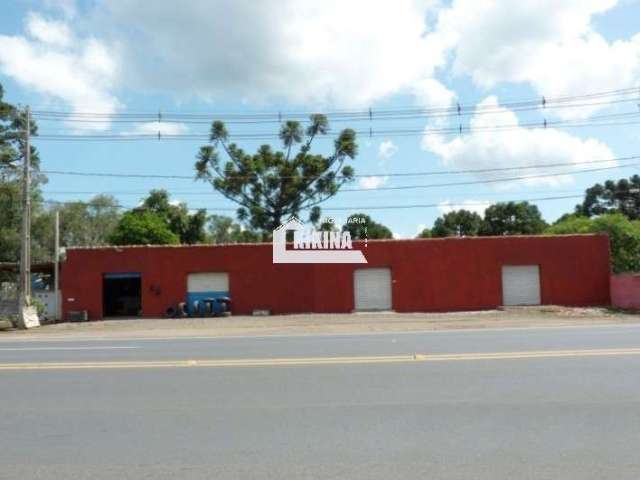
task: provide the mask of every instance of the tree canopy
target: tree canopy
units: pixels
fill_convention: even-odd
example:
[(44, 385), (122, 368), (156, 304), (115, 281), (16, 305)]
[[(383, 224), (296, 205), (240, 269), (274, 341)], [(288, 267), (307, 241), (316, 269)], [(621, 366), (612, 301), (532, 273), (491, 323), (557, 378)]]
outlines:
[[(21, 202), (22, 198), (22, 170), (21, 165), (26, 147), (25, 139), (26, 121), (26, 113), (17, 107), (4, 101), (4, 90), (0, 83), (0, 261), (17, 262), (20, 255), (20, 233), (22, 218)], [(39, 165), (39, 157), (37, 149), (31, 144), (31, 160), (34, 173), (32, 177), (32, 216), (35, 225), (43, 209), (40, 185), (46, 181), (46, 177), (38, 173)], [(47, 246), (35, 228), (32, 234), (32, 257), (34, 261), (48, 259)], [(37, 124), (32, 120), (31, 125), (31, 135), (37, 135)]]
[(390, 229), (383, 225), (372, 220), (370, 216), (363, 214), (353, 214), (348, 217), (346, 223), (342, 226), (342, 231), (349, 231), (352, 240), (377, 239), (390, 239), (394, 237)]
[(606, 214), (592, 218), (579, 215), (566, 216), (547, 229), (545, 233), (556, 234), (587, 233), (606, 233), (609, 237), (611, 253), (611, 263), (613, 271), (617, 273), (626, 272), (640, 271), (640, 220), (630, 221), (624, 214), (617, 213), (613, 214)]
[(587, 217), (609, 213), (621, 213), (632, 220), (640, 219), (640, 175), (634, 175), (627, 179), (621, 179), (617, 181), (609, 180), (602, 184), (596, 184), (585, 191), (585, 198), (582, 204), (576, 206), (576, 212)]
[(207, 220), (207, 242), (216, 244), (223, 243), (254, 243), (260, 241), (260, 233), (245, 229), (231, 218), (226, 216), (218, 215), (210, 215)]
[(537, 234), (542, 233), (546, 226), (546, 222), (542, 218), (541, 214), (538, 207), (527, 202), (513, 202), (497, 203), (489, 207), (485, 210), (485, 214), (480, 234), (488, 236), (530, 234)]
[(449, 212), (436, 219), (430, 233), (434, 237), (463, 236), (477, 236), (481, 230), (483, 221), (481, 216), (476, 213), (462, 209), (455, 211)]
[(427, 228), (423, 228), (418, 234), (416, 237), (417, 238), (432, 238), (431, 230)]
[[(21, 164), (26, 148), (26, 124), (27, 117), (25, 111), (3, 100), (4, 94), (3, 86), (0, 83), (0, 180), (5, 180), (21, 176), (20, 162)], [(31, 155), (30, 159), (32, 168), (34, 172), (34, 182), (39, 182), (43, 180), (36, 174), (39, 170), (39, 155), (37, 150), (31, 143), (30, 148)], [(30, 126), (31, 135), (37, 135), (37, 127), (36, 122), (31, 119)]]
[(20, 227), (22, 215), (20, 208), (21, 189), (18, 181), (6, 181), (0, 181), (0, 261), (9, 261), (16, 262), (19, 256), (20, 240)]
[[(252, 229), (258, 230), (267, 236), (285, 220), (293, 215), (298, 216), (301, 211), (309, 209), (311, 222), (317, 222), (321, 214), (319, 205), (336, 194), (344, 184), (353, 179), (354, 169), (345, 163), (356, 157), (358, 150), (355, 131), (351, 129), (343, 129), (334, 141), (332, 152), (328, 155), (310, 153), (312, 145), (316, 137), (328, 134), (329, 125), (325, 115), (315, 114), (310, 116), (309, 125), (305, 130), (298, 121), (285, 121), (280, 130), (279, 136), (283, 146), (283, 150), (274, 150), (270, 145), (261, 145), (255, 154), (247, 153), (229, 140), (229, 134), (224, 123), (216, 120), (211, 125), (210, 144), (200, 147), (195, 166), (197, 178), (207, 181), (220, 193), (238, 205), (237, 216), (241, 222), (247, 222)], [(220, 150), (227, 156), (227, 162), (220, 161)]]
[(87, 202), (75, 202), (58, 205), (44, 212), (35, 221), (45, 223), (42, 229), (41, 237), (48, 238), (48, 244), (53, 244), (53, 229), (55, 212), (58, 211), (60, 216), (60, 245), (65, 246), (98, 246), (107, 244), (120, 219), (121, 215), (116, 199), (108, 195), (97, 195)]
[(159, 214), (149, 211), (128, 211), (123, 215), (110, 238), (110, 243), (117, 245), (176, 244), (180, 242), (179, 236), (170, 230), (165, 220)]
[(135, 209), (134, 212), (150, 212), (155, 214), (162, 219), (170, 231), (178, 237), (180, 243), (187, 244), (193, 244), (205, 242), (206, 237), (205, 227), (207, 220), (207, 215), (205, 210), (201, 209), (194, 213), (190, 213), (186, 203), (179, 203), (175, 204), (170, 201), (170, 196), (166, 190), (152, 190), (141, 206)]

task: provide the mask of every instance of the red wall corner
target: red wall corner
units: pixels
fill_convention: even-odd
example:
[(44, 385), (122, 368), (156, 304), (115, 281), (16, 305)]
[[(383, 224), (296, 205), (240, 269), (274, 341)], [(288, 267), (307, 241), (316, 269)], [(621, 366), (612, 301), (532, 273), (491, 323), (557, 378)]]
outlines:
[(640, 310), (640, 274), (619, 274), (611, 276), (611, 302), (613, 306), (628, 309), (636, 309)]

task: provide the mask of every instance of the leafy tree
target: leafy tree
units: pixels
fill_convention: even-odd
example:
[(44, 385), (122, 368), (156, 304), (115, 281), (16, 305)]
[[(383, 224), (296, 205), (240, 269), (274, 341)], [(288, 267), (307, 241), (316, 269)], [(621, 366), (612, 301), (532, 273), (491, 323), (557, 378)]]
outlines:
[(555, 225), (562, 222), (566, 220), (570, 220), (578, 217), (582, 217), (582, 215), (574, 212), (575, 213), (565, 213), (560, 216), (552, 225)]
[(593, 218), (577, 215), (569, 216), (549, 227), (546, 232), (550, 234), (593, 233), (605, 233), (609, 236), (611, 255), (612, 270), (617, 273), (624, 272), (640, 272), (640, 221), (631, 221), (621, 213), (607, 214)]
[(480, 231), (481, 235), (493, 236), (504, 235), (533, 234), (541, 234), (546, 227), (546, 222), (543, 220), (538, 207), (527, 202), (513, 202), (499, 203), (492, 205), (485, 210), (485, 214)]
[[(20, 257), (20, 248), (22, 220), (22, 184), (20, 180), (0, 180), (0, 262), (18, 262)], [(32, 262), (50, 261), (53, 257), (53, 223), (47, 225), (42, 218), (45, 214), (40, 190), (36, 188), (32, 192), (31, 208), (32, 212), (31, 249)]]
[(585, 234), (592, 233), (593, 229), (593, 222), (591, 218), (575, 213), (573, 214), (564, 214), (559, 219), (546, 229), (545, 233), (552, 234)]
[(346, 223), (342, 226), (342, 231), (349, 231), (352, 240), (367, 239), (390, 239), (394, 237), (390, 229), (383, 225), (372, 220), (370, 216), (363, 214), (353, 214), (348, 217)]
[[(10, 178), (15, 178), (21, 176), (21, 170), (20, 166), (26, 149), (26, 112), (8, 103), (3, 100), (4, 90), (0, 83), (0, 181), (4, 181)], [(34, 182), (39, 182), (43, 180), (37, 175), (39, 168), (39, 155), (37, 150), (31, 143), (30, 147), (31, 153), (31, 164), (34, 171)], [(37, 135), (37, 126), (33, 118), (30, 124), (31, 135)]]
[(208, 217), (207, 228), (208, 232), (207, 241), (211, 243), (253, 243), (260, 242), (261, 238), (260, 234), (256, 232), (244, 229), (230, 217), (218, 215), (212, 215)]
[(424, 228), (416, 237), (417, 238), (432, 238), (432, 234), (430, 230), (428, 228)]
[(175, 204), (171, 204), (168, 192), (164, 190), (152, 190), (149, 195), (143, 202), (142, 206), (136, 209), (137, 212), (152, 212), (159, 216), (165, 223), (171, 232), (178, 236), (180, 243), (187, 244), (193, 244), (205, 242), (206, 237), (205, 227), (207, 220), (206, 210), (202, 209), (191, 215), (185, 203)]
[[(321, 212), (318, 205), (335, 195), (343, 185), (353, 179), (354, 169), (344, 163), (357, 155), (356, 135), (353, 129), (343, 129), (335, 140), (331, 155), (311, 154), (311, 148), (314, 140), (319, 136), (327, 134), (329, 125), (325, 115), (315, 114), (310, 117), (309, 125), (305, 131), (298, 121), (287, 121), (281, 128), (279, 137), (283, 145), (283, 151), (275, 151), (268, 145), (262, 145), (255, 154), (248, 154), (235, 144), (229, 142), (229, 135), (223, 121), (213, 121), (211, 129), (210, 144), (200, 148), (195, 166), (197, 178), (207, 181), (225, 197), (239, 205), (237, 215), (240, 222), (248, 222), (251, 228), (262, 232), (267, 236), (286, 219), (293, 215), (298, 216), (301, 210), (311, 209), (310, 220), (315, 223), (320, 218)], [(228, 158), (226, 163), (220, 162), (218, 149), (222, 149)], [(294, 148), (300, 144), (299, 150), (294, 154)]]
[(149, 211), (129, 211), (123, 215), (111, 236), (110, 243), (117, 245), (135, 245), (158, 244), (178, 244), (180, 240), (179, 236), (171, 231), (164, 219), (156, 213)]
[[(58, 211), (60, 216), (60, 245), (65, 246), (97, 246), (109, 244), (109, 240), (119, 221), (121, 216), (117, 202), (114, 197), (106, 195), (98, 195), (87, 202), (74, 202), (62, 204), (45, 212), (37, 217), (34, 221), (33, 229), (37, 232), (36, 236), (40, 238), (48, 245), (53, 245), (53, 237), (55, 217), (55, 212)], [(53, 251), (51, 251), (51, 259), (53, 256)]]
[[(4, 101), (4, 90), (0, 83), (0, 261), (18, 262), (20, 254), (20, 236), (22, 217), (21, 205), (22, 201), (22, 163), (26, 146), (25, 141), (26, 119), (26, 113), (15, 106)], [(46, 181), (46, 177), (38, 173), (39, 163), (39, 157), (37, 149), (31, 144), (31, 161), (33, 169), (32, 184), (32, 218), (36, 219), (42, 210), (42, 198), (39, 186)], [(32, 257), (34, 261), (40, 261), (43, 256), (41, 244), (37, 235), (32, 234)], [(37, 135), (37, 124), (32, 120), (31, 125), (31, 135)]]
[(436, 237), (463, 236), (477, 236), (482, 226), (482, 218), (477, 213), (462, 209), (449, 212), (438, 218), (437, 218), (431, 231), (431, 236)]
[(19, 258), (20, 240), (20, 229), (22, 214), (20, 208), (21, 188), (20, 181), (0, 181), (0, 261), (8, 261), (15, 262)]
[(618, 212), (623, 214), (632, 220), (640, 219), (640, 175), (634, 175), (627, 179), (621, 179), (617, 181), (609, 180), (604, 183), (604, 185), (598, 183), (586, 190), (584, 202), (580, 205), (576, 206), (576, 213), (589, 217), (591, 216)]

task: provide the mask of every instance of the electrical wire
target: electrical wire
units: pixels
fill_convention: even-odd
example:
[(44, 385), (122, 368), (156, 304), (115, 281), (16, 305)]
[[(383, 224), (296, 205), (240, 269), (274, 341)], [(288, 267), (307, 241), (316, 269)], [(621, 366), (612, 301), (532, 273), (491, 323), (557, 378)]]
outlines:
[[(395, 186), (386, 187), (382, 186), (371, 188), (344, 188), (339, 190), (340, 193), (349, 192), (370, 192), (381, 191), (422, 189), (472, 185), (522, 181), (533, 179), (544, 178), (595, 172), (633, 167), (640, 165), (640, 163), (633, 163), (621, 165), (559, 172), (536, 174), (531, 175), (507, 177), (478, 180), (456, 182)], [(95, 192), (63, 191), (56, 192), (47, 192), (47, 194), (90, 194)], [(144, 194), (147, 192), (110, 192), (113, 194)], [(217, 192), (209, 192), (214, 195)], [(188, 195), (191, 193), (184, 193)], [(195, 192), (190, 194), (196, 194)]]
[[(211, 117), (207, 120), (182, 118), (176, 115), (153, 116), (125, 118), (107, 119), (83, 118), (72, 115), (66, 116), (60, 116), (48, 114), (34, 114), (35, 119), (39, 122), (46, 121), (63, 121), (67, 123), (96, 124), (116, 123), (131, 124), (184, 124), (211, 125)], [(505, 110), (504, 105), (496, 105), (481, 111), (473, 110), (462, 110), (458, 112), (424, 113), (419, 111), (402, 113), (391, 115), (362, 116), (344, 117), (333, 119), (333, 121), (354, 123), (353, 122), (401, 121), (421, 119), (429, 119), (452, 118), (487, 115), (503, 114)], [(571, 109), (628, 103), (636, 103), (639, 99), (634, 97), (600, 102), (592, 102), (575, 104), (539, 105), (541, 104), (509, 108), (509, 111), (518, 113), (543, 110)], [(268, 119), (264, 120), (225, 120), (226, 124), (237, 125), (281, 124), (283, 119)], [(309, 123), (309, 119), (301, 119), (301, 123)]]
[(560, 172), (549, 173), (520, 176), (472, 181), (417, 185), (394, 186), (386, 187), (382, 186), (371, 189), (341, 189), (340, 192), (380, 191), (401, 190), (435, 188), (495, 183), (518, 181), (541, 178), (546, 178), (566, 175), (570, 175), (617, 169), (626, 168), (640, 165), (640, 163), (633, 164), (629, 164), (606, 167)]
[[(226, 113), (222, 112), (192, 113), (164, 112), (160, 110), (156, 112), (102, 112), (64, 111), (33, 109), (33, 114), (38, 116), (59, 117), (68, 117), (80, 119), (110, 119), (117, 118), (131, 120), (163, 120), (167, 118), (198, 119), (208, 119), (225, 117), (229, 120), (260, 120), (279, 121), (294, 119), (306, 119), (311, 115), (320, 112), (292, 112)], [(479, 112), (497, 107), (489, 105), (467, 105), (459, 103), (455, 105), (444, 105), (437, 107), (424, 108), (406, 107), (391, 109), (336, 110), (323, 113), (329, 118), (363, 118), (368, 119), (389, 117), (401, 115), (452, 113), (456, 115), (472, 111)], [(499, 108), (517, 108), (538, 106), (544, 108), (549, 108), (577, 101), (588, 101), (611, 97), (635, 95), (637, 99), (639, 92), (638, 87), (627, 88), (597, 92), (580, 95), (569, 95), (557, 97), (540, 97), (526, 100), (503, 103)]]
[[(388, 177), (401, 177), (447, 175), (468, 174), (500, 172), (502, 171), (558, 167), (617, 162), (623, 162), (640, 159), (640, 155), (631, 155), (631, 156), (603, 159), (583, 161), (578, 163), (572, 162), (562, 162), (532, 165), (523, 165), (508, 167), (501, 167), (470, 169), (425, 171), (419, 172), (366, 173), (353, 175), (353, 178)], [(194, 175), (173, 175), (129, 173), (88, 172), (55, 170), (42, 170), (40, 173), (48, 175), (59, 175), (93, 177), (122, 178), (159, 179), (171, 179), (190, 180), (192, 181), (196, 179)], [(286, 176), (280, 175), (274, 177), (282, 179), (298, 178), (305, 179), (316, 178), (313, 176)], [(257, 176), (239, 176), (233, 178), (246, 179), (254, 178)], [(345, 178), (339, 175), (335, 178)]]
[[(624, 113), (593, 116), (587, 121), (583, 120), (562, 120), (494, 125), (479, 127), (460, 126), (441, 128), (397, 129), (381, 130), (355, 130), (356, 135), (367, 137), (389, 137), (441, 135), (457, 135), (516, 130), (543, 130), (549, 128), (576, 128), (633, 125), (640, 124), (640, 112), (624, 112)], [(147, 134), (131, 134), (121, 133), (78, 135), (58, 134), (42, 134), (33, 137), (33, 140), (61, 141), (113, 142), (174, 140), (203, 141), (209, 140), (209, 134), (204, 133), (188, 134), (163, 134), (159, 132)], [(242, 133), (229, 135), (229, 139), (262, 140), (275, 140), (279, 138), (279, 134), (264, 132)], [(617, 119), (626, 119), (629, 118), (638, 118), (638, 120), (622, 121), (610, 121)]]
[[(459, 207), (482, 206), (487, 205), (487, 202), (445, 203), (441, 203), (423, 204), (384, 205), (350, 206), (328, 207), (322, 207), (326, 211), (356, 211), (398, 209), (433, 208), (442, 208), (443, 206), (448, 208)], [(568, 199), (583, 198), (583, 195), (566, 195), (562, 196), (553, 196), (523, 199), (511, 200), (511, 202), (533, 202), (550, 201)], [(91, 206), (90, 202), (80, 201), (66, 201), (44, 200), (43, 203), (50, 205), (84, 205)], [(208, 212), (216, 212), (225, 211), (236, 212), (237, 208), (223, 208), (191, 207), (190, 210), (204, 210)], [(126, 206), (118, 204), (112, 205), (114, 208), (130, 210), (142, 207), (140, 206)], [(507, 203), (505, 200), (497, 203)]]

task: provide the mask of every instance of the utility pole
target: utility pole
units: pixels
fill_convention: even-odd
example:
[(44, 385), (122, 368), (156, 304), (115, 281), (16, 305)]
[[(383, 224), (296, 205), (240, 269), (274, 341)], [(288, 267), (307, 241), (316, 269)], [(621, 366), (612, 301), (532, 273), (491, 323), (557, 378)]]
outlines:
[(61, 300), (59, 292), (59, 269), (60, 247), (60, 240), (59, 223), (60, 221), (59, 210), (56, 210), (55, 215), (55, 239), (54, 256), (55, 254), (54, 263), (54, 288), (56, 311), (56, 321), (60, 321), (61, 317)]
[(23, 188), (22, 209), (23, 215), (22, 219), (21, 240), (20, 277), (20, 289), (18, 323), (19, 327), (24, 329), (28, 327), (25, 317), (26, 307), (31, 306), (31, 200), (30, 192), (31, 182), (31, 158), (30, 139), (31, 133), (30, 116), (30, 107), (26, 106), (25, 150), (23, 158)]

